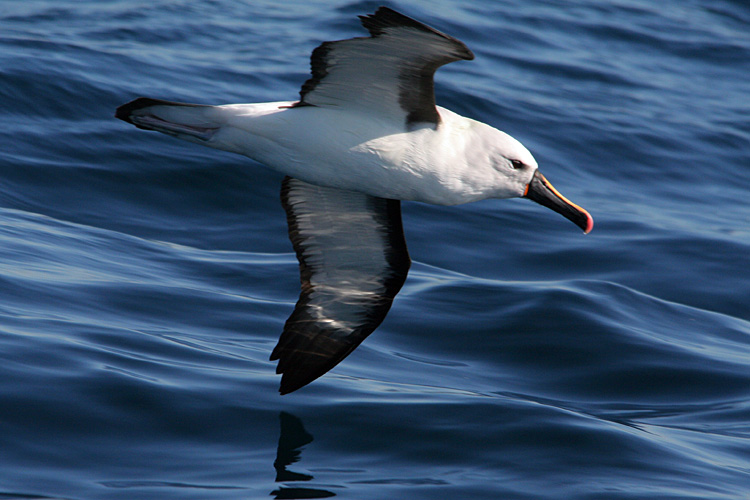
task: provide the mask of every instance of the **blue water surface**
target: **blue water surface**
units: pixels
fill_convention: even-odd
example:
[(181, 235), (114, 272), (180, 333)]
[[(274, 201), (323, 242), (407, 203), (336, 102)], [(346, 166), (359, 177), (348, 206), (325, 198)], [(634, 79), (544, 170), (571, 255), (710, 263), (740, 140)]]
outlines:
[(295, 99), (308, 73), (309, 52), (322, 41), (364, 35), (355, 16), (374, 12), (379, 1), (2, 0), (0, 9), (0, 499), (182, 499), (325, 498), (378, 499), (750, 499), (750, 5), (742, 0), (501, 0), (388, 2), (394, 7), (466, 42), (477, 59), (448, 65), (436, 74), (439, 104), (507, 131), (531, 149), (546, 176), (561, 192), (590, 211), (597, 224), (587, 237), (557, 214), (524, 200), (486, 201), (455, 208), (403, 203), (404, 227), (415, 265), (383, 326), (331, 373), (296, 393), (281, 397), (270, 353), (297, 298), (300, 278), (279, 199), (280, 176), (247, 159), (134, 129), (113, 117), (115, 107), (138, 96), (211, 104)]

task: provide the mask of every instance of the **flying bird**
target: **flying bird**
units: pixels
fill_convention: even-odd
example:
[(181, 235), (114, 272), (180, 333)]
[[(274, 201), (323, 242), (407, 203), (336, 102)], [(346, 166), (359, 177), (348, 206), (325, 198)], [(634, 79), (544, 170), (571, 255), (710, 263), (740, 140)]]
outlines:
[(337, 365), (380, 325), (405, 281), (411, 263), (402, 228), (400, 200), (409, 200), (441, 205), (454, 205), (490, 198), (526, 197), (563, 215), (588, 233), (594, 221), (587, 211), (563, 197), (539, 171), (534, 157), (518, 140), (492, 127), (435, 105), (434, 74), (439, 67), (458, 60), (472, 60), (475, 56), (461, 41), (384, 6), (373, 14), (359, 17), (369, 36), (321, 43), (311, 54), (311, 76), (302, 86), (299, 100), (293, 101), (212, 106), (174, 102), (142, 97), (118, 107), (115, 116), (142, 129), (156, 131), (198, 144), (245, 155), (286, 176), (281, 184), (281, 201), (287, 216), (288, 232), (300, 266), (301, 294), (269, 359), (278, 361), (276, 372), (282, 375), (279, 393), (286, 394), (305, 386)]

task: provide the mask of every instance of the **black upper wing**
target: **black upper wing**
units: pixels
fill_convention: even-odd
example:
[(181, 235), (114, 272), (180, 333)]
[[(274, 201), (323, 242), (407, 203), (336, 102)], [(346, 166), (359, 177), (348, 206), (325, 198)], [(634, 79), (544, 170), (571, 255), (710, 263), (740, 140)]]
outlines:
[(300, 105), (358, 107), (370, 113), (379, 113), (403, 119), (408, 126), (424, 122), (437, 126), (440, 120), (435, 104), (433, 77), (435, 72), (440, 66), (462, 59), (469, 60), (474, 58), (473, 53), (460, 41), (386, 7), (380, 7), (374, 14), (359, 17), (371, 36), (324, 43), (314, 50), (311, 58), (312, 76), (302, 87)]

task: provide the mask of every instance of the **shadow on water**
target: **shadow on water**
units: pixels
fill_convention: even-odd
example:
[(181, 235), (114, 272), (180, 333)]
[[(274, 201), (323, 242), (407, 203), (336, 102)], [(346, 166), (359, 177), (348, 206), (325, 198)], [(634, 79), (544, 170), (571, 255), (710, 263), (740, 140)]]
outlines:
[[(309, 481), (313, 479), (312, 475), (291, 471), (286, 468), (299, 461), (302, 447), (313, 441), (313, 436), (306, 431), (300, 419), (286, 412), (280, 412), (280, 433), (276, 458), (274, 465), (276, 472), (276, 482), (294, 482)], [(271, 492), (275, 499), (309, 499), (334, 497), (335, 493), (322, 489), (298, 487), (287, 487), (283, 486)]]

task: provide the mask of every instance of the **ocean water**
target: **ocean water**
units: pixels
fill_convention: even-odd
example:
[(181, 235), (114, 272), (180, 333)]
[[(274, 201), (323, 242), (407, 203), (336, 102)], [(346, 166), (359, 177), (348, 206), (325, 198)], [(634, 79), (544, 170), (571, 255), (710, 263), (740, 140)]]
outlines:
[(586, 236), (557, 214), (524, 200), (488, 201), (457, 207), (403, 203), (404, 231), (415, 264), (384, 325), (332, 372), (300, 391), (281, 397), (270, 353), (300, 291), (298, 272), (279, 199), (280, 176), (246, 159), (136, 129), (112, 117), (115, 107), (138, 96), (212, 104), (294, 99), (308, 72), (309, 52), (321, 42), (364, 34), (355, 16), (374, 12), (378, 1), (1, 0), (0, 10), (0, 499), (229, 499), (338, 497), (344, 499), (750, 499), (750, 4), (740, 0), (503, 0), (394, 2), (387, 4), (463, 40), (477, 57), (439, 70), (436, 87), (439, 104), (505, 130), (527, 145), (554, 186), (592, 213), (596, 227)]

